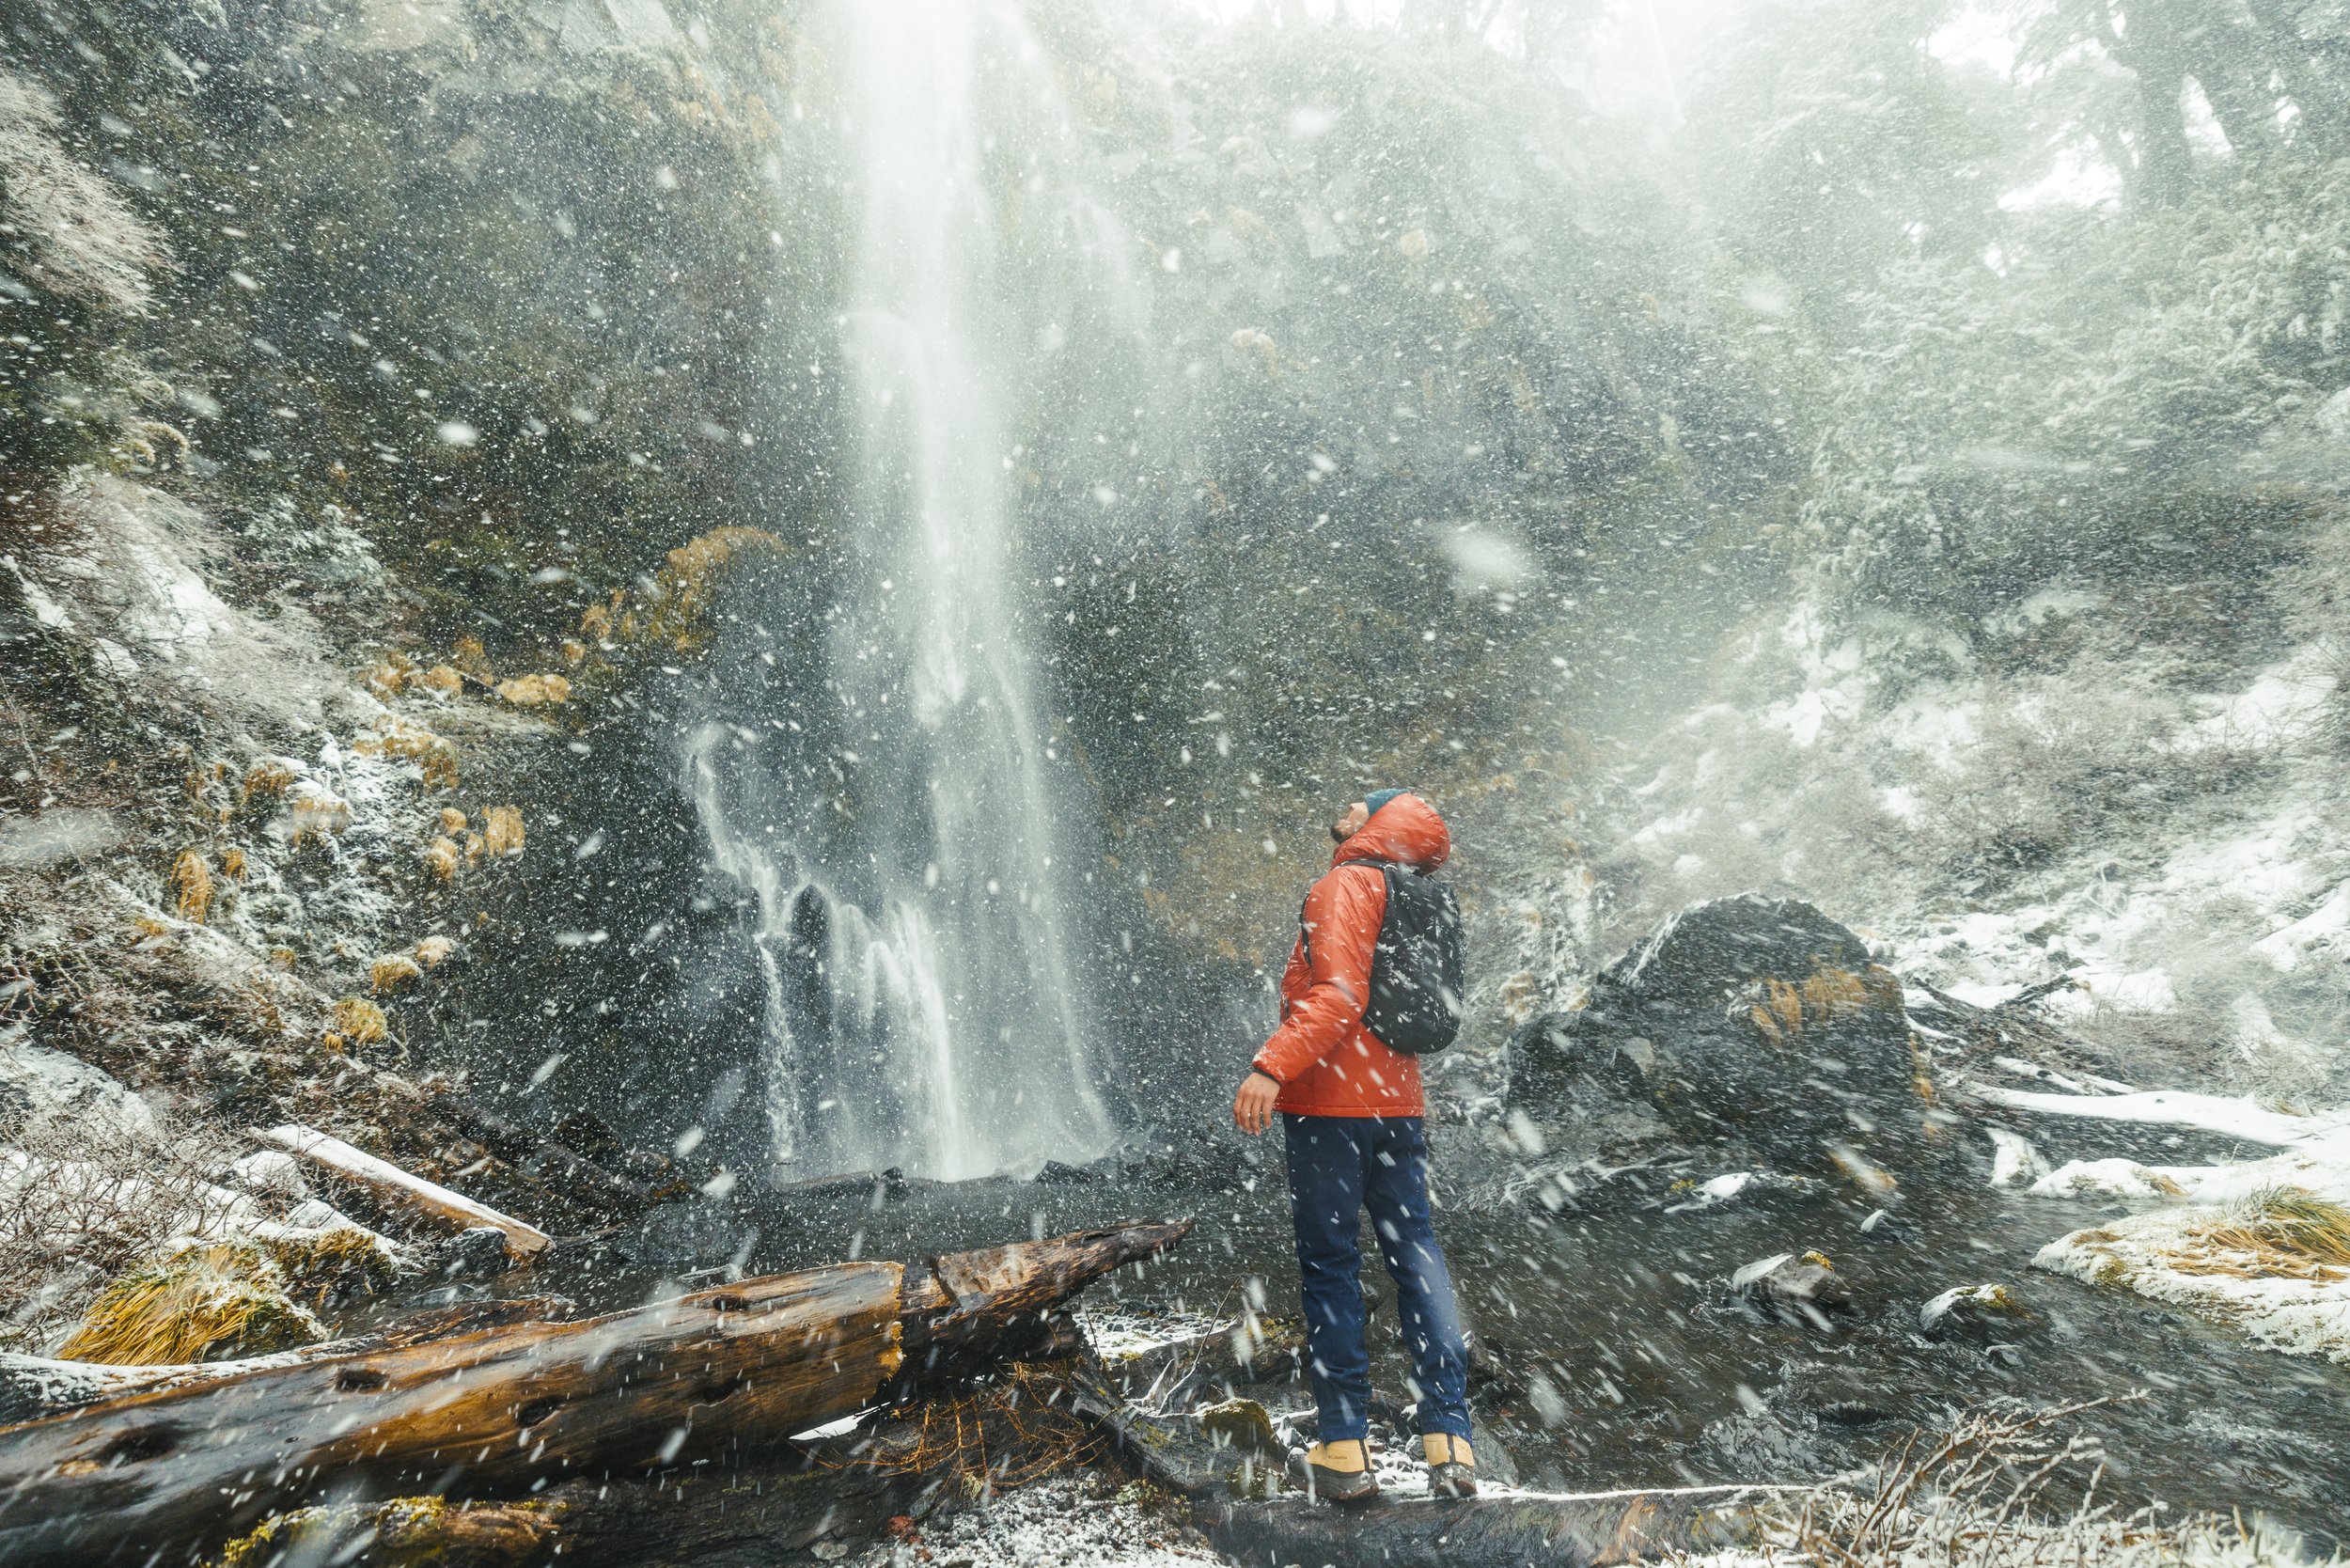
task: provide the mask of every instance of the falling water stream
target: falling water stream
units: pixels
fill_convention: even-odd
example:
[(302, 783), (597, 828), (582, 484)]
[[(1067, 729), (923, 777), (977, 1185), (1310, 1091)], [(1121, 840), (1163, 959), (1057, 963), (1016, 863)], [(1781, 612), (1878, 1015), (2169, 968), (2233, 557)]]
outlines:
[(987, 16), (976, 0), (844, 0), (834, 18), (853, 244), (839, 333), (851, 407), (846, 543), (832, 604), (815, 616), (823, 682), (769, 687), (768, 712), (720, 715), (689, 746), (690, 776), (713, 861), (757, 894), (759, 951), (767, 980), (762, 1062), (776, 1157), (802, 1173), (889, 1166), (949, 1179), (1098, 1153), (1110, 1131), (1094, 1082), (1057, 886), (1067, 867), (1056, 847), (1054, 766), (1020, 627), (1007, 444), (1017, 328), (997, 274), (1000, 224), (981, 165), (986, 139), (975, 88)]

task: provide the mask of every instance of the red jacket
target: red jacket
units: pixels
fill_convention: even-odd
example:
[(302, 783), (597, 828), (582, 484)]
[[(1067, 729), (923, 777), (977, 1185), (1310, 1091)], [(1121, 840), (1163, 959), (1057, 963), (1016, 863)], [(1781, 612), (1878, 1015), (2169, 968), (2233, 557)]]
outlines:
[(1425, 1104), (1418, 1060), (1389, 1049), (1361, 1024), (1376, 942), (1386, 905), (1386, 876), (1376, 868), (1340, 865), (1348, 859), (1377, 859), (1433, 872), (1449, 855), (1449, 830), (1434, 810), (1414, 794), (1397, 795), (1333, 853), (1333, 868), (1319, 879), (1305, 900), (1301, 934), (1283, 971), (1281, 1024), (1256, 1055), (1253, 1065), (1283, 1085), (1276, 1109), (1299, 1115), (1414, 1117), (1425, 1115)]

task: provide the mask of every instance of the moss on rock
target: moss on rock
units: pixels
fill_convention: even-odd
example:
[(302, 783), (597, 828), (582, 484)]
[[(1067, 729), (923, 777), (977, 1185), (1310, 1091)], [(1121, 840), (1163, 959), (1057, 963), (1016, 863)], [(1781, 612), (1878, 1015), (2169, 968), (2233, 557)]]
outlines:
[(345, 1563), (364, 1568), (513, 1568), (534, 1560), (556, 1533), (556, 1511), (539, 1503), (452, 1503), (436, 1496), (396, 1499), (374, 1505), (336, 1504), (308, 1507), (270, 1517), (253, 1531), (227, 1544), (218, 1560), (216, 1568), (258, 1568), (291, 1560)]

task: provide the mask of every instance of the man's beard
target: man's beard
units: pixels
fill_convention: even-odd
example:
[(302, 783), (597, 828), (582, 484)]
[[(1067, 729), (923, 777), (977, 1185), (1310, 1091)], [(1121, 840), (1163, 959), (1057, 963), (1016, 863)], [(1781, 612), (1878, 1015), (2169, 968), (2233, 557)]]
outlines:
[(1342, 843), (1351, 837), (1353, 831), (1347, 819), (1341, 819), (1329, 823), (1329, 833), (1335, 842)]

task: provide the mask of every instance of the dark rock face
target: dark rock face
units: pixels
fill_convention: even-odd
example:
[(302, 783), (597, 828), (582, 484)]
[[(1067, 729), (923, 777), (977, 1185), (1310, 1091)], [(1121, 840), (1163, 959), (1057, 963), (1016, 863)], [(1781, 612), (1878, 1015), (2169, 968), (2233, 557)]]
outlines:
[(1685, 1138), (1737, 1137), (1781, 1159), (1816, 1163), (1829, 1146), (1914, 1130), (1925, 1106), (1917, 1087), (1918, 1066), (1897, 977), (1873, 963), (1862, 939), (1805, 902), (1742, 895), (1684, 910), (1597, 977), (1583, 1009), (1544, 1014), (1521, 1027), (1506, 1046), (1507, 1103), (1539, 1120), (1581, 1120), (1628, 1101), (1646, 1101)]

